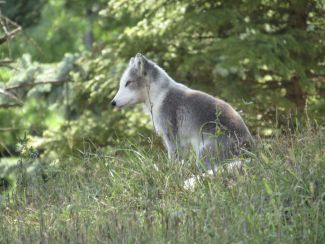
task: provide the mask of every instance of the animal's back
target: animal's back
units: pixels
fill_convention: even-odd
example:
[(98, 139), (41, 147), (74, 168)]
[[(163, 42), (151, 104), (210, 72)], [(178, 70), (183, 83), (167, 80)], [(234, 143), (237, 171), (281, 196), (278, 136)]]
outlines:
[(228, 136), (239, 138), (241, 142), (249, 141), (251, 140), (251, 136), (246, 126), (241, 117), (229, 104), (206, 93), (191, 89), (186, 87), (181, 86), (179, 87), (174, 87), (168, 91), (161, 107), (162, 118), (167, 126), (172, 130), (173, 134), (180, 137), (188, 135), (192, 133), (203, 132), (214, 134), (218, 133), (217, 129)]

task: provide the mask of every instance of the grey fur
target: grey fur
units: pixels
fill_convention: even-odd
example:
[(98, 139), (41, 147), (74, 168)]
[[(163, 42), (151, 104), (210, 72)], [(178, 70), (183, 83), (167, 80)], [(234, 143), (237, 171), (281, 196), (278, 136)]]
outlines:
[[(250, 144), (253, 140), (249, 131), (239, 114), (227, 103), (222, 100), (213, 97), (203, 92), (192, 90), (185, 91), (179, 87), (169, 90), (163, 102), (160, 110), (165, 132), (169, 140), (174, 140), (168, 144), (182, 145), (181, 137), (187, 136), (178, 128), (187, 127), (197, 128), (203, 140), (204, 140), (203, 134), (209, 134), (215, 143), (207, 142), (204, 150), (200, 151), (201, 159), (204, 158), (206, 168), (210, 169), (212, 164), (211, 159), (212, 154), (216, 160), (213, 164), (230, 157), (239, 155), (241, 147), (246, 143)], [(192, 118), (188, 121), (186, 118)], [(177, 147), (174, 151), (177, 152)]]
[[(120, 89), (113, 101), (118, 104), (123, 104), (116, 106), (124, 107), (122, 100), (128, 100), (125, 98), (128, 93), (123, 86), (128, 79), (135, 81), (133, 85), (128, 88), (133, 97), (129, 99), (133, 104), (143, 102), (151, 117), (156, 131), (162, 136), (170, 158), (179, 158), (179, 152), (185, 147), (192, 145), (196, 152), (198, 164), (202, 160), (206, 169), (211, 169), (213, 165), (223, 160), (239, 155), (241, 148), (254, 144), (253, 139), (247, 127), (241, 117), (229, 104), (222, 100), (200, 91), (193, 90), (171, 79), (166, 72), (153, 62), (139, 53), (133, 58), (131, 59), (128, 67), (121, 78)], [(131, 103), (127, 101), (123, 103), (128, 105)]]

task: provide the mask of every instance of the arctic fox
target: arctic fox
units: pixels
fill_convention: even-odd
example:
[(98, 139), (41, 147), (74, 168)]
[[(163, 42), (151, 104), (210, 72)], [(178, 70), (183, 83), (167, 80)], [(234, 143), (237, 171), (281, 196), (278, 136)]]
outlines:
[(170, 159), (179, 159), (182, 149), (190, 145), (194, 148), (196, 155), (198, 165), (200, 169), (211, 170), (215, 164), (238, 155), (241, 148), (253, 143), (252, 137), (247, 127), (240, 116), (227, 102), (200, 91), (194, 90), (173, 80), (162, 68), (141, 54), (137, 53), (136, 56), (131, 58), (128, 65), (121, 78), (118, 91), (111, 103), (114, 106), (121, 108), (139, 103), (143, 103), (152, 120), (154, 128), (158, 134), (162, 137)]

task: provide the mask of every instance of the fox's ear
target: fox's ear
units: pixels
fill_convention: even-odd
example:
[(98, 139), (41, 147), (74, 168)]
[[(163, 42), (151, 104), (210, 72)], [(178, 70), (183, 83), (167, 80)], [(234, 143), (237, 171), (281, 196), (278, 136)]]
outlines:
[(140, 75), (146, 75), (145, 67), (146, 67), (147, 60), (141, 53), (137, 53), (134, 60), (135, 64), (135, 66), (137, 69)]
[(129, 62), (129, 66), (132, 66), (134, 62), (134, 58), (132, 57)]

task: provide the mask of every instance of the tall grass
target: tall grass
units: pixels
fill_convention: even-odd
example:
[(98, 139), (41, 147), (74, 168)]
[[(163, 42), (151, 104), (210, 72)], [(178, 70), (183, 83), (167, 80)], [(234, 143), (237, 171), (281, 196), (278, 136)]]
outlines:
[(203, 178), (196, 186), (194, 191), (188, 191), (183, 188), (184, 181), (194, 174), (199, 174), (193, 161), (189, 160), (182, 163), (172, 162), (167, 159), (165, 152), (148, 146), (144, 148), (134, 145), (113, 149), (108, 153), (85, 151), (71, 162), (63, 162), (56, 168), (44, 166), (33, 174), (27, 174), (23, 161), (31, 158), (22, 158), (21, 167), (18, 167), (16, 188), (11, 191), (1, 193), (0, 220), (0, 243), (63, 243), (67, 242), (76, 243), (148, 243), (291, 243), (325, 243), (325, 128), (314, 129), (309, 127), (303, 131), (258, 141), (259, 149), (258, 156), (245, 166), (240, 174), (220, 174), (214, 177)]

